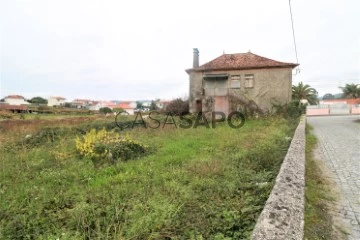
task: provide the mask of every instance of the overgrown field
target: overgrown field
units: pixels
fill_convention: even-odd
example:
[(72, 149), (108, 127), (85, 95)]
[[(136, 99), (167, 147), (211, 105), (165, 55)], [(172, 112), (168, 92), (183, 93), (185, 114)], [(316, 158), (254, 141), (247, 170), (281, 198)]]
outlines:
[[(256, 221), (270, 192), (298, 121), (290, 121), (279, 118), (267, 119), (248, 120), (242, 128), (234, 129), (225, 124), (218, 124), (215, 129), (208, 129), (203, 126), (189, 129), (177, 129), (172, 126), (155, 129), (145, 129), (141, 127), (120, 132), (112, 122), (97, 122), (59, 127), (54, 124), (50, 127), (38, 129), (25, 138), (26, 131), (13, 127), (11, 131), (5, 128), (0, 128), (1, 139), (10, 139), (1, 143), (0, 154), (0, 239), (248, 239)], [(111, 153), (112, 161), (104, 161), (100, 164), (94, 164), (94, 157), (83, 153), (76, 148), (76, 139), (84, 141), (84, 135), (92, 129), (100, 130), (104, 127), (113, 136), (126, 139), (130, 144), (137, 143), (147, 149), (145, 154), (124, 158), (121, 151), (118, 158), (114, 159), (114, 148), (106, 149), (106, 145), (92, 145), (104, 153), (96, 156), (107, 160)], [(107, 141), (117, 147), (127, 146), (131, 150), (133, 145), (123, 145), (124, 141)], [(110, 131), (116, 130), (119, 137)], [(23, 136), (15, 134), (19, 130)], [(14, 133), (18, 138), (10, 138)]]

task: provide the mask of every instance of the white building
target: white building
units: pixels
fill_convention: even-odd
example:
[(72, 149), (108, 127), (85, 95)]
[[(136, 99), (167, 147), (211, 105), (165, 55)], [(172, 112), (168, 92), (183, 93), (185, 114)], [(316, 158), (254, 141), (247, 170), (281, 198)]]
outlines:
[(61, 97), (50, 97), (48, 100), (48, 106), (63, 106), (65, 103), (65, 98)]
[(96, 111), (100, 110), (100, 108), (109, 107), (110, 109), (114, 109), (113, 108), (116, 104), (114, 102), (110, 101), (93, 101), (88, 107), (89, 110)]
[(131, 103), (133, 102), (123, 102), (113, 107), (113, 109), (119, 108), (124, 110), (125, 111), (130, 115), (134, 115), (135, 111), (135, 107), (136, 103), (134, 104)]
[(18, 95), (10, 95), (4, 98), (5, 103), (8, 103), (10, 105), (28, 105), (29, 103), (24, 100), (26, 99), (22, 96)]

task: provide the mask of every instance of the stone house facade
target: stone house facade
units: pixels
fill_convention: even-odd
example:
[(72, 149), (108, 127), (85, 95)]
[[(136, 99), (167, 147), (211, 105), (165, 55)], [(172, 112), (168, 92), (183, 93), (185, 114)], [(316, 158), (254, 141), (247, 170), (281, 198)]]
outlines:
[(209, 62), (199, 66), (199, 51), (195, 47), (193, 58), (193, 68), (185, 70), (189, 76), (190, 81), (189, 86), (189, 104), (190, 112), (205, 112), (220, 111), (226, 114), (235, 110), (249, 110), (261, 112), (270, 112), (273, 103), (280, 104), (285, 104), (291, 101), (292, 79), (292, 69), (299, 65), (298, 64), (281, 62), (259, 56), (250, 52), (246, 53), (230, 54), (224, 54)]

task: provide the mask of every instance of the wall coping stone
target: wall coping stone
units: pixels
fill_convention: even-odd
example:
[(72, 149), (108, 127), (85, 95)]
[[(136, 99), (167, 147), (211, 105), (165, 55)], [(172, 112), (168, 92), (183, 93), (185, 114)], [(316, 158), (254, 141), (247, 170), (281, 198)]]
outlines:
[(304, 207), (305, 199), (304, 195), (305, 191), (305, 127), (306, 119), (303, 115), (297, 128), (287, 153), (282, 164), (274, 186), (266, 203), (258, 219), (252, 234), (252, 240), (303, 240), (304, 218)]

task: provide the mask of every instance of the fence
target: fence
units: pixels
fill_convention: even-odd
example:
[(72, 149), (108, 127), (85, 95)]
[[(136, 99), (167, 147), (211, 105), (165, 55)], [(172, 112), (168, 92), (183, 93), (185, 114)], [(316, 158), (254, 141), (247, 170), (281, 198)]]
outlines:
[(311, 105), (307, 106), (306, 113), (307, 116), (311, 116), (332, 115), (355, 115), (360, 114), (360, 104), (348, 104), (345, 103), (341, 104), (331, 104)]

